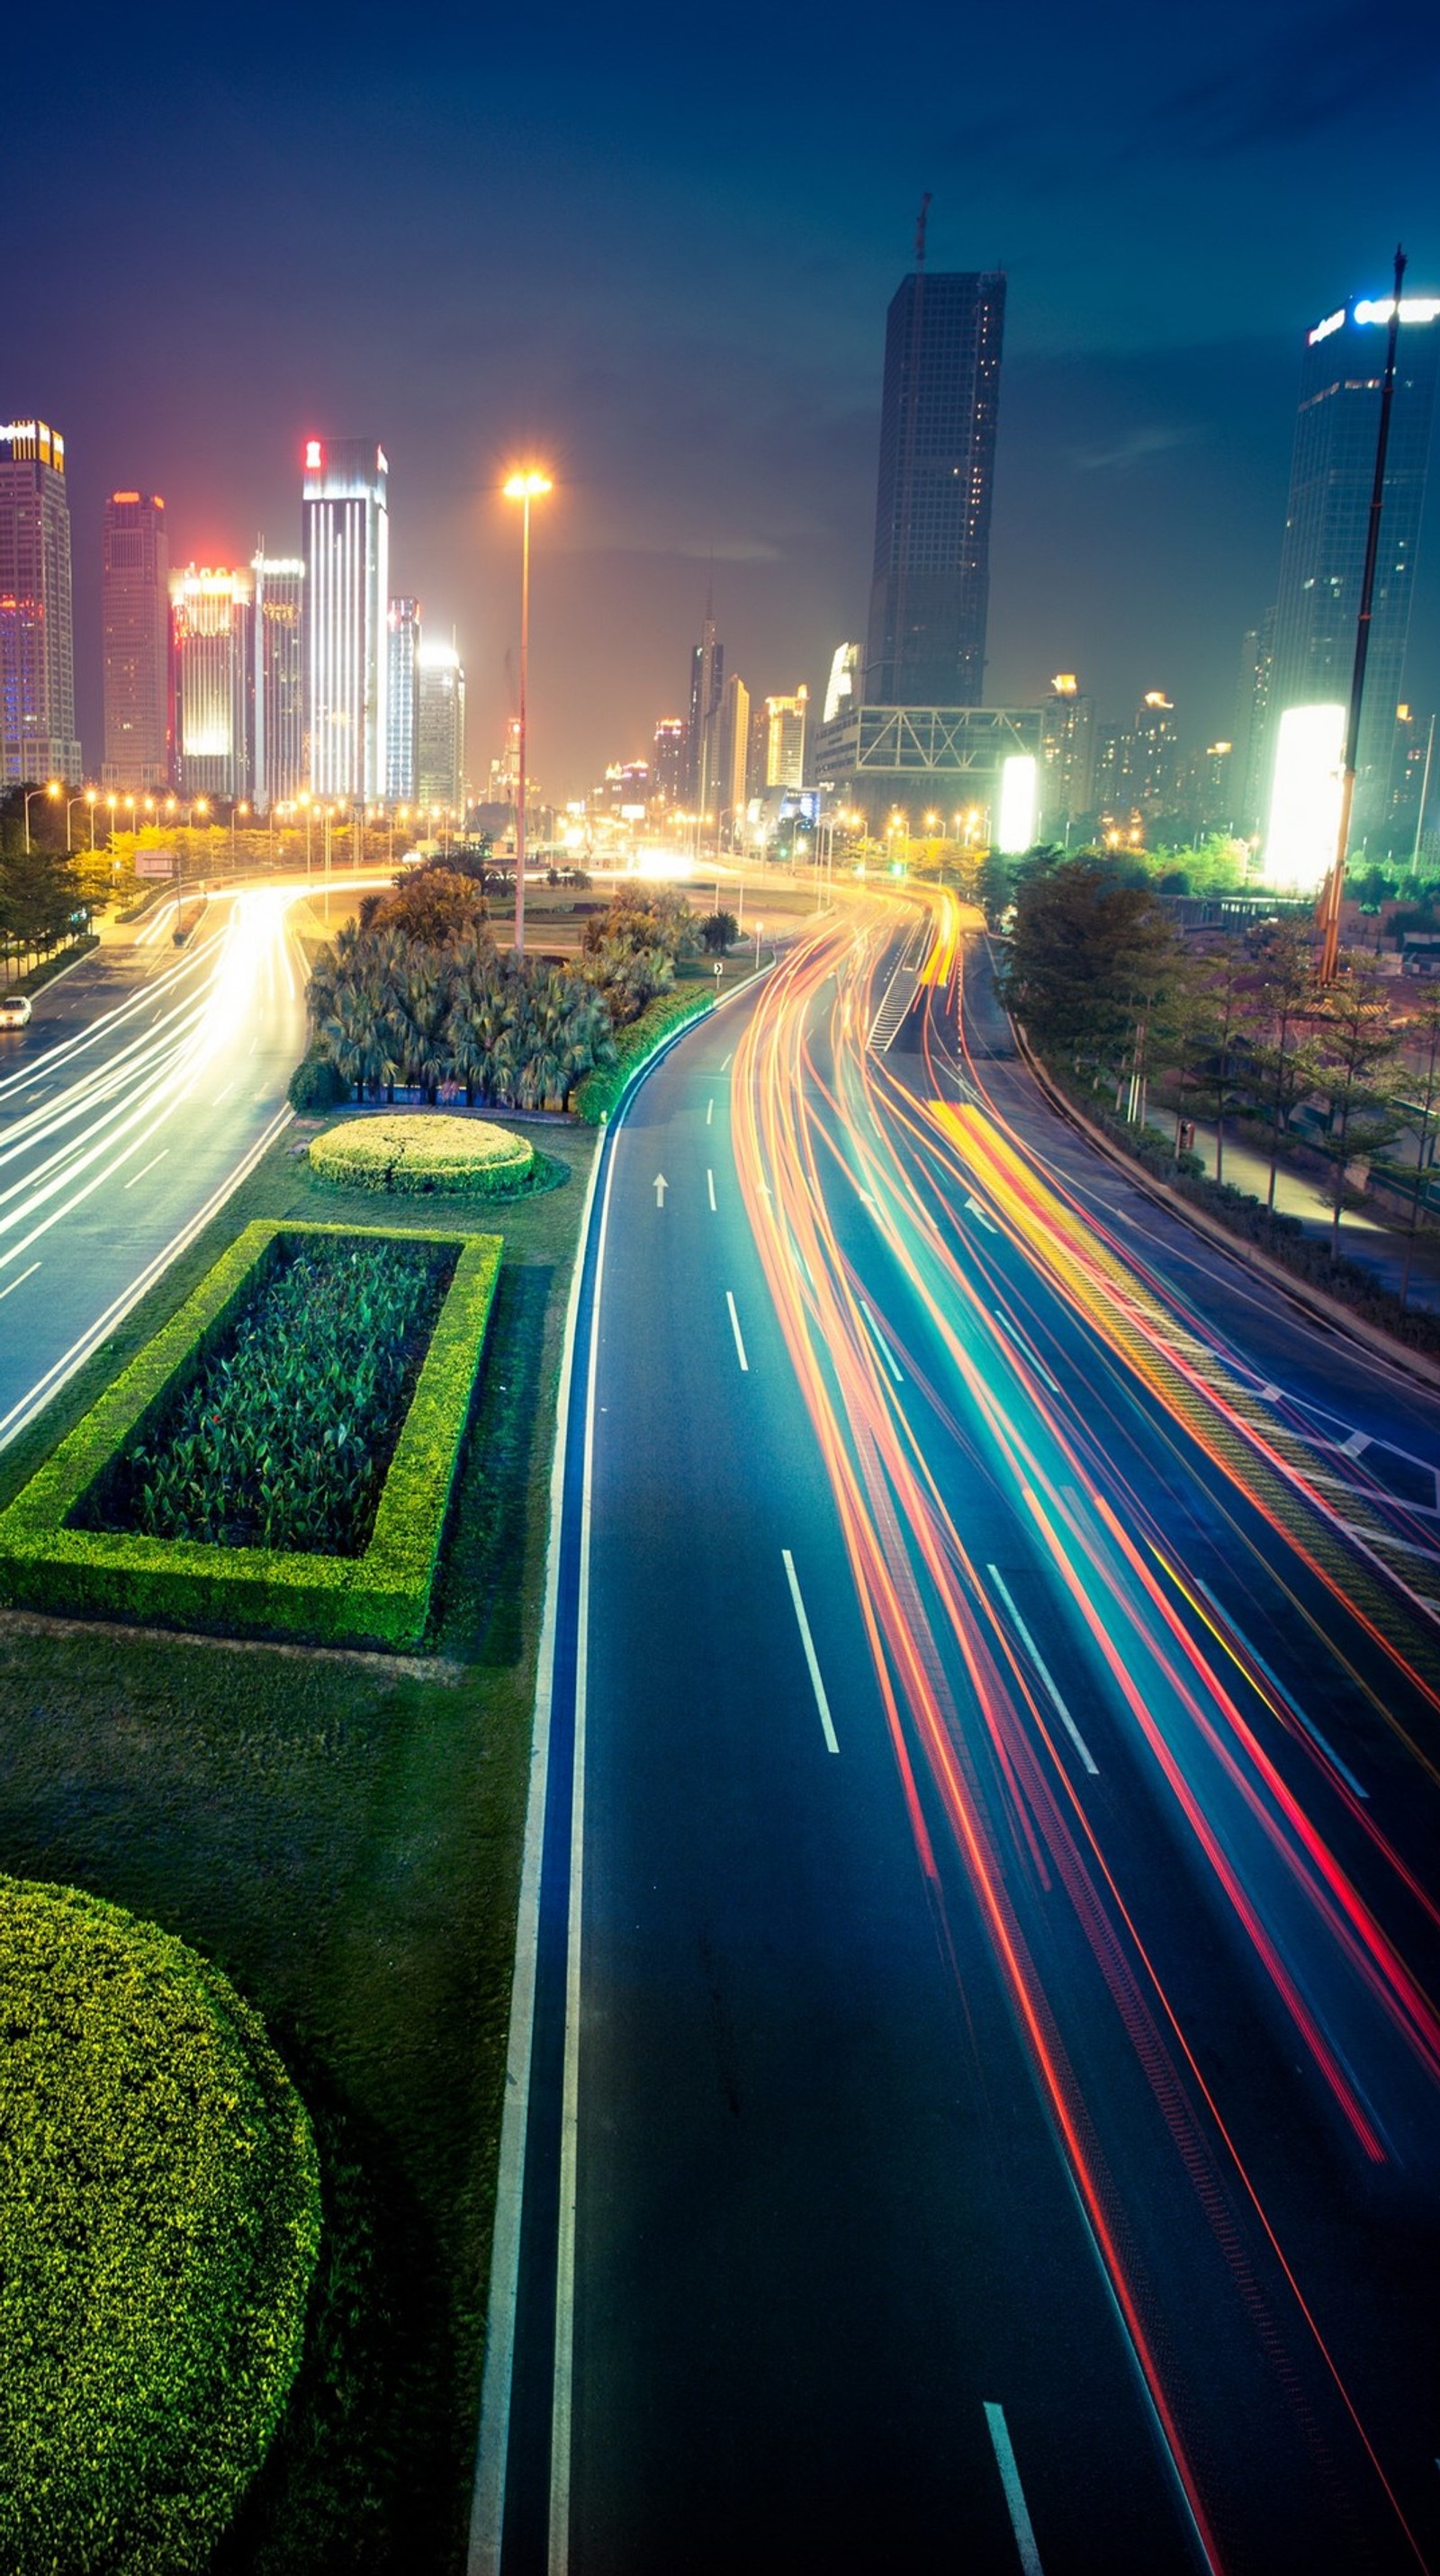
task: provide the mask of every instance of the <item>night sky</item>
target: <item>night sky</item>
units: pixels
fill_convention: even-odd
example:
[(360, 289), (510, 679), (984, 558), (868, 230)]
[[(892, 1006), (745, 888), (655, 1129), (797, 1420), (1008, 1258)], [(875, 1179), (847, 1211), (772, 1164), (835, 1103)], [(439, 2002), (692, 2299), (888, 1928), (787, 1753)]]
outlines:
[[(1168, 687), (1191, 739), (1231, 731), (1242, 634), (1273, 596), (1302, 331), (1352, 292), (1384, 292), (1396, 238), (1410, 251), (1409, 289), (1440, 292), (1440, 13), (1430, 0), (1368, 0), (1342, 8), (1237, 0), (1186, 13), (1118, 5), (701, 11), (268, 6), (117, 14), (104, 38), (26, 10), (6, 30), (10, 131), (27, 88), (37, 104), (7, 186), (7, 311), (0, 416), (45, 416), (67, 436), (75, 552), (79, 717), (88, 770), (99, 771), (99, 512), (108, 488), (159, 490), (169, 503), (172, 564), (298, 551), (301, 440), (308, 434), (378, 437), (391, 459), (392, 590), (418, 592), (433, 630), (457, 626), (470, 680), (469, 772), (481, 779), (506, 709), (505, 657), (518, 636), (516, 514), (493, 494), (503, 468), (533, 449), (560, 485), (535, 528), (533, 765), (547, 792), (579, 793), (609, 758), (644, 754), (655, 716), (678, 711), (713, 552), (717, 624), (751, 695), (822, 681), (835, 642), (865, 630), (885, 305), (908, 262), (920, 191), (932, 190), (931, 265), (1008, 268), (987, 698), (1033, 700), (1056, 668), (1078, 669), (1105, 716), (1126, 717), (1143, 688)], [(1440, 492), (1433, 489), (1407, 686), (1424, 709), (1440, 700)]]

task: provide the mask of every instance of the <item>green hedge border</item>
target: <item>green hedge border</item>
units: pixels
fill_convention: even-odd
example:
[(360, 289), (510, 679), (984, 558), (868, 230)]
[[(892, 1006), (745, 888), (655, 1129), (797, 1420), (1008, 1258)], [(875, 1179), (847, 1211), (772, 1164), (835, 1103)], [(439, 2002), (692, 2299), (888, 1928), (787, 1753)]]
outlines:
[(593, 1070), (581, 1079), (572, 1096), (572, 1110), (581, 1123), (596, 1126), (607, 1122), (629, 1084), (645, 1062), (682, 1027), (715, 1007), (714, 996), (705, 988), (692, 986), (658, 995), (633, 1022), (614, 1033), (618, 1061), (612, 1066)]
[[(422, 1645), (447, 1512), (498, 1277), (502, 1238), (295, 1221), (258, 1221), (246, 1227), (167, 1324), (142, 1350), (0, 1515), (0, 1599), (13, 1605), (197, 1630), (406, 1651)], [(66, 1527), (67, 1517), (146, 1416), (219, 1337), (280, 1240), (315, 1235), (454, 1245), (459, 1255), (382, 1488), (370, 1543), (358, 1559), (218, 1546)]]

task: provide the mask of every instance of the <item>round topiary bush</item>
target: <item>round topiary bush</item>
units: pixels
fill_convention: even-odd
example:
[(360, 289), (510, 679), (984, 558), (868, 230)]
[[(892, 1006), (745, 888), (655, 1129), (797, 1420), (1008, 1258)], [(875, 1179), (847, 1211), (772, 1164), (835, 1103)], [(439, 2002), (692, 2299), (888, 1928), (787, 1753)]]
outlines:
[(309, 1148), (310, 1167), (321, 1179), (339, 1185), (385, 1192), (465, 1194), (485, 1197), (508, 1194), (530, 1181), (536, 1157), (529, 1142), (483, 1120), (430, 1111), (361, 1117), (345, 1121), (314, 1140)]
[(306, 2301), (320, 2241), (319, 2173), (308, 2117), (257, 2017), (216, 1969), (169, 1934), (79, 1890), (0, 1880), (0, 2459), (0, 2566), (55, 2576), (174, 2576), (204, 2566), (266, 2451), (301, 2356)]

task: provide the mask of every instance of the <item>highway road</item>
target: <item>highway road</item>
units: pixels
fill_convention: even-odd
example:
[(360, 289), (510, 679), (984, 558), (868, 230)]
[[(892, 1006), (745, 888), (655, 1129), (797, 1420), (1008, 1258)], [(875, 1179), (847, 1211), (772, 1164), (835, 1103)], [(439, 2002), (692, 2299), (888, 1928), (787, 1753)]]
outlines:
[(1440, 1923), (1436, 1501), (1440, 1408), (1396, 1371), (1305, 1323), (1167, 1217), (1055, 1119), (1031, 1086), (953, 905), (922, 927), (899, 905), (832, 921), (664, 1060), (608, 1142), (578, 1306), (556, 1571), (542, 1827), (529, 1858), (472, 2567), (509, 2576), (898, 2566), (1071, 2571), (1398, 2569), (1440, 2565), (1440, 2378), (1436, 2366)]
[(162, 904), (131, 940), (106, 945), (37, 994), (33, 1019), (24, 1031), (0, 1033), (0, 1448), (13, 1439), (212, 1214), (284, 1124), (286, 1084), (305, 1043), (304, 964), (289, 929), (289, 912), (305, 887), (273, 880), (212, 896), (184, 947), (173, 944), (174, 905)]

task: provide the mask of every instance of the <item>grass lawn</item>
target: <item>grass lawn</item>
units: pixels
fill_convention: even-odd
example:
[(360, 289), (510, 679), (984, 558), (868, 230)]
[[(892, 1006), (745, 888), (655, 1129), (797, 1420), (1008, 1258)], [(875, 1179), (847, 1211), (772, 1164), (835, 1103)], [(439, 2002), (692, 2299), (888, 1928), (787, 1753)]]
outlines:
[[(212, 1957), (260, 2011), (312, 2107), (325, 2164), (329, 2224), (307, 2361), (282, 2432), (219, 2566), (257, 2576), (384, 2568), (445, 2576), (461, 2566), (475, 2428), (534, 1667), (541, 1603), (553, 1412), (566, 1293), (594, 1136), (559, 1126), (523, 1130), (570, 1167), (566, 1185), (516, 1202), (445, 1200), (445, 1227), (504, 1234), (505, 1258), (441, 1587), (435, 1665), (52, 1625), (0, 1613), (0, 1873), (74, 1882), (160, 1923)], [(197, 1244), (0, 1464), (1, 1503), (252, 1217), (433, 1226), (436, 1206), (312, 1184), (290, 1129)]]

